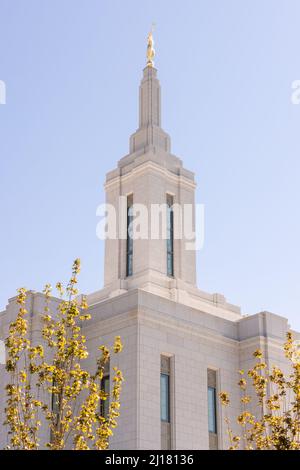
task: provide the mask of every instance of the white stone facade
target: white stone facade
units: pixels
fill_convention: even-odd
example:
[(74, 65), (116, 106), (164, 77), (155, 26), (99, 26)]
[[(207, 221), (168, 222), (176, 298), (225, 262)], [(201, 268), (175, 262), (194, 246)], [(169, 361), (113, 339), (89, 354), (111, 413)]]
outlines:
[[(229, 391), (232, 399), (230, 414), (233, 419), (240, 412), (237, 370), (248, 369), (252, 362), (252, 352), (259, 347), (264, 351), (267, 363), (285, 367), (282, 346), (289, 326), (286, 318), (265, 311), (252, 316), (242, 316), (239, 307), (229, 304), (222, 294), (208, 294), (199, 290), (196, 283), (196, 265), (195, 252), (185, 250), (185, 238), (174, 241), (174, 277), (166, 276), (166, 240), (134, 240), (132, 276), (126, 276), (126, 240), (107, 240), (105, 255), (105, 284), (103, 289), (88, 296), (89, 312), (93, 318), (84, 327), (89, 352), (88, 367), (93, 368), (98, 346), (103, 343), (112, 345), (115, 335), (121, 335), (124, 351), (111, 361), (110, 368), (117, 364), (125, 376), (119, 425), (110, 443), (110, 449), (159, 449), (166, 446), (161, 431), (169, 433), (169, 449), (206, 449), (210, 448), (208, 425), (208, 393), (207, 370), (216, 371), (216, 389)], [(130, 140), (130, 154), (120, 160), (116, 169), (108, 173), (105, 186), (107, 202), (118, 208), (118, 197), (133, 194), (133, 200), (150, 208), (150, 204), (163, 204), (168, 193), (180, 204), (194, 204), (195, 181), (193, 173), (183, 168), (182, 161), (170, 153), (170, 137), (161, 129), (160, 88), (154, 67), (146, 67), (140, 89), (140, 115), (139, 128)], [(170, 357), (170, 421), (167, 431), (161, 421), (160, 385), (161, 356)], [(41, 293), (29, 293), (28, 306), (32, 334), (38, 342), (40, 336), (39, 316), (44, 299)], [(16, 298), (12, 298), (0, 316), (0, 340), (8, 335), (8, 326), (17, 313)], [(228, 445), (221, 406), (217, 404), (217, 446), (220, 450)], [(4, 366), (0, 365), (1, 389), (0, 396), (1, 423), (4, 418), (5, 396), (3, 390), (6, 380)], [(0, 449), (7, 444), (7, 430), (0, 426)], [(47, 440), (47, 430), (45, 426), (43, 440)]]

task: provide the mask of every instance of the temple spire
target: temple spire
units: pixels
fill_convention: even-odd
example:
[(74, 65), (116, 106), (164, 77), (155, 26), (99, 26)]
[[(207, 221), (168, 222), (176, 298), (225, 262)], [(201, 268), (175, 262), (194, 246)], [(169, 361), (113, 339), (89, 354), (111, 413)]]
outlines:
[(154, 59), (155, 53), (153, 35), (153, 26), (148, 35), (147, 52), (147, 64), (143, 71), (143, 77), (140, 85), (139, 94), (139, 126), (136, 132), (130, 138), (130, 153), (141, 152), (145, 152), (150, 148), (160, 149), (170, 153), (170, 138), (166, 132), (161, 128), (161, 93), (159, 81), (157, 77), (157, 71), (154, 65)]

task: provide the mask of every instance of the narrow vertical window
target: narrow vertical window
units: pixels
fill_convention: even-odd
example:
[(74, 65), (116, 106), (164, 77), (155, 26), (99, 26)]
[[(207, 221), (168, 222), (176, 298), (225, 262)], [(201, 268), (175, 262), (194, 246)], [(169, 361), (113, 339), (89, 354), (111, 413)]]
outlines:
[(52, 384), (53, 390), (51, 396), (51, 407), (52, 411), (56, 417), (58, 417), (60, 404), (60, 395), (58, 391), (57, 384), (57, 383), (54, 378), (52, 382)]
[[(56, 429), (58, 424), (61, 398), (61, 396), (58, 391), (57, 386), (55, 379), (53, 379), (52, 384), (53, 389), (51, 395), (51, 410), (54, 418), (53, 421), (54, 428)], [(50, 430), (50, 442), (52, 443), (54, 439), (54, 433), (52, 427)]]
[(174, 223), (173, 202), (173, 196), (169, 195), (167, 195), (167, 275), (170, 276), (174, 276)]
[(170, 379), (169, 375), (165, 373), (161, 373), (161, 385), (160, 383), (161, 391), (161, 420), (165, 422), (170, 422), (170, 399), (169, 401), (170, 393)]
[(208, 387), (208, 414), (209, 432), (217, 434), (216, 433), (217, 429), (216, 418), (216, 389), (213, 387)]
[(101, 380), (101, 389), (104, 393), (106, 397), (104, 401), (103, 398), (100, 402), (100, 415), (106, 419), (108, 418), (109, 410), (109, 405), (110, 385), (110, 384), (109, 361), (108, 363), (106, 363), (104, 372), (103, 377)]
[(160, 385), (160, 393), (161, 415), (161, 449), (167, 450), (171, 448), (171, 414), (170, 373), (170, 357), (161, 356), (161, 362)]
[(216, 399), (217, 395), (216, 370), (207, 369), (207, 379), (208, 387), (207, 391), (208, 401), (208, 420), (209, 442), (209, 449), (213, 450), (218, 448), (217, 425), (217, 403)]
[(131, 276), (133, 273), (133, 240), (132, 233), (133, 211), (133, 195), (129, 195), (127, 198), (127, 238), (126, 259), (126, 276)]

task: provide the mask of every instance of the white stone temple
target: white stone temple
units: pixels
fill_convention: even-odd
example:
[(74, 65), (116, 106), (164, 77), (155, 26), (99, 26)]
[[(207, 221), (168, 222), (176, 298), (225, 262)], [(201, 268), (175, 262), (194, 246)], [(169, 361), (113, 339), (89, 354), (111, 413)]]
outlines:
[[(107, 239), (105, 243), (104, 288), (87, 296), (91, 318), (84, 328), (90, 355), (88, 361), (92, 368), (99, 344), (112, 345), (116, 334), (121, 336), (124, 347), (122, 354), (111, 358), (110, 369), (116, 365), (122, 370), (125, 380), (122, 393), (120, 422), (110, 441), (110, 449), (222, 449), (228, 446), (223, 412), (217, 396), (219, 390), (226, 390), (231, 395), (232, 403), (229, 414), (233, 422), (240, 409), (240, 390), (237, 385), (239, 370), (251, 367), (253, 350), (261, 348), (269, 365), (276, 364), (284, 369), (286, 363), (281, 348), (289, 326), (287, 318), (268, 312), (262, 312), (249, 316), (243, 316), (238, 306), (228, 303), (222, 294), (209, 294), (198, 289), (196, 275), (196, 250), (187, 249), (187, 240), (183, 235), (180, 240), (174, 237), (174, 227), (178, 222), (172, 208), (174, 204), (195, 206), (195, 175), (183, 166), (182, 160), (171, 153), (171, 139), (161, 126), (161, 90), (153, 60), (153, 36), (149, 35), (147, 64), (144, 70), (139, 92), (139, 127), (130, 138), (129, 154), (120, 159), (116, 168), (108, 173), (105, 182), (106, 202), (116, 207), (118, 221), (125, 220), (128, 225), (133, 217), (132, 208), (133, 204), (143, 204), (148, 210), (151, 223), (151, 206), (166, 204), (168, 239), (132, 239), (127, 229), (125, 238)], [(32, 337), (38, 340), (40, 336), (40, 316), (44, 303), (43, 293), (30, 292), (28, 305)], [(0, 339), (5, 340), (9, 325), (19, 310), (14, 296), (0, 315)], [(0, 418), (2, 423), (5, 404), (4, 386), (6, 382), (4, 365), (0, 365)], [(0, 449), (7, 445), (7, 430), (0, 426)], [(126, 198), (127, 204), (120, 210), (119, 197)], [(44, 428), (45, 441), (49, 431)], [(107, 383), (111, 380), (108, 370)]]

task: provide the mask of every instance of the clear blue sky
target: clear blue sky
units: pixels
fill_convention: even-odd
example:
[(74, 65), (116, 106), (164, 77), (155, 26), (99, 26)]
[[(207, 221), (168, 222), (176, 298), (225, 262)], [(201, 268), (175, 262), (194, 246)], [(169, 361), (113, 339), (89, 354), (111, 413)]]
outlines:
[(300, 4), (299, 0), (185, 0), (50, 0), (0, 0), (0, 77), (7, 85), (7, 105), (0, 105), (0, 200), (1, 220), (0, 243), (1, 270), (0, 277), (0, 307), (4, 307), (19, 285), (38, 290), (46, 283), (67, 279), (72, 261), (76, 257), (81, 257), (83, 266), (80, 288), (86, 293), (101, 289), (103, 281), (103, 243), (96, 238), (96, 206), (104, 201), (103, 183), (105, 175), (128, 150), (128, 137), (137, 128), (138, 88), (145, 61), (146, 38), (151, 22), (155, 22), (156, 61), (163, 94), (163, 126), (171, 135), (173, 153), (183, 158), (186, 167), (197, 173), (197, 201), (206, 205), (205, 246), (198, 256), (198, 286), (205, 291), (223, 293), (230, 302), (241, 305), (244, 314), (267, 310), (289, 317), (293, 328), (300, 330), (300, 224), (299, 220), (300, 190), (300, 106), (290, 104), (291, 83), (300, 77)]

